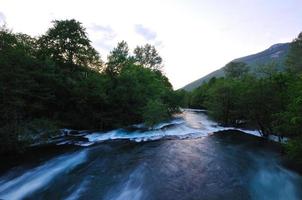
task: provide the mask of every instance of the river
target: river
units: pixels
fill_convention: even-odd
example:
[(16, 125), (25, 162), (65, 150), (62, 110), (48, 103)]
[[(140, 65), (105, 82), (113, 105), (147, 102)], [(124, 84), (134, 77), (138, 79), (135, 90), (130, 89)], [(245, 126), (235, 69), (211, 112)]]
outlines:
[(70, 200), (83, 199), (128, 200), (188, 200), (227, 199), (234, 200), (238, 199), (277, 200), (295, 200), (302, 199), (302, 176), (284, 167), (283, 168), (279, 145), (266, 141), (259, 137), (257, 131), (249, 130), (235, 130), (231, 128), (220, 127), (217, 123), (209, 119), (205, 113), (195, 110), (184, 110), (184, 112), (168, 122), (159, 124), (152, 130), (141, 129), (143, 125), (136, 125), (130, 129), (119, 129), (104, 133), (98, 132), (81, 132), (77, 137), (82, 139), (74, 140), (66, 139), (57, 143), (53, 148), (65, 146), (74, 146), (58, 153), (37, 157), (12, 168), (0, 174), (0, 198), (5, 200), (32, 199), (36, 200), (43, 199), (66, 199)]

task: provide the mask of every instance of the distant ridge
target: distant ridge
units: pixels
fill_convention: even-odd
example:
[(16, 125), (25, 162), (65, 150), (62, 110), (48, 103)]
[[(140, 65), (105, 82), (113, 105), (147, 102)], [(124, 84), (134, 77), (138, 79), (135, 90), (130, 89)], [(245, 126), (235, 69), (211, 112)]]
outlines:
[[(284, 68), (284, 62), (289, 50), (290, 43), (281, 43), (273, 45), (271, 47), (261, 52), (243, 57), (232, 60), (238, 62), (243, 62), (247, 64), (252, 72), (255, 71), (258, 65), (274, 62), (276, 63), (279, 70), (283, 70)], [(225, 66), (203, 77), (188, 84), (182, 88), (180, 89), (183, 89), (187, 91), (191, 91), (196, 88), (203, 84), (203, 83), (208, 81), (213, 77), (218, 77), (216, 78), (223, 77), (224, 75), (224, 71), (223, 69)]]

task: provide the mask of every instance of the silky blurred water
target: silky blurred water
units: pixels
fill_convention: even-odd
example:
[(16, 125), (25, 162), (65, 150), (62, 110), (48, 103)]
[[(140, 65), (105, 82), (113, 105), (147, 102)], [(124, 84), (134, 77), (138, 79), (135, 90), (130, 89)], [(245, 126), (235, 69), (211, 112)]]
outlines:
[(94, 133), (85, 137), (98, 143), (89, 147), (81, 147), (43, 160), (39, 157), (39, 162), (17, 166), (1, 175), (0, 180), (0, 199), (69, 199), (140, 200), (140, 199), (153, 200), (221, 199), (232, 199), (297, 200), (302, 199), (302, 181), (301, 176), (294, 172), (284, 168), (281, 164), (281, 156), (278, 145), (263, 140), (262, 138), (236, 131), (227, 131), (211, 134), (221, 128), (216, 123), (208, 119), (202, 112), (186, 111), (176, 121), (158, 126), (158, 130), (144, 132), (140, 140), (136, 139), (139, 132), (130, 132), (109, 133), (111, 138), (98, 133)]

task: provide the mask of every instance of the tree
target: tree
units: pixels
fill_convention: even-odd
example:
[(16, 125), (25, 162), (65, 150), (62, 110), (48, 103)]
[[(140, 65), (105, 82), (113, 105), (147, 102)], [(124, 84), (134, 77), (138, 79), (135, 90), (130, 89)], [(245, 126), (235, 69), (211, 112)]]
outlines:
[(195, 108), (204, 108), (205, 105), (204, 105), (207, 98), (208, 90), (210, 84), (208, 83), (204, 83), (204, 84), (195, 89), (191, 92), (190, 103), (190, 107)]
[(19, 33), (16, 34), (11, 32), (11, 31), (4, 27), (0, 27), (0, 50), (1, 50), (3, 54), (7, 54), (10, 50), (11, 51), (26, 53), (27, 55), (31, 55), (35, 54), (33, 52), (36, 48), (36, 42), (37, 44), (36, 38), (30, 37), (31, 36), (25, 34)]
[(278, 69), (278, 65), (274, 62), (272, 62), (268, 63), (259, 65), (256, 69), (256, 72), (257, 76), (262, 77), (268, 78), (271, 79), (275, 74), (279, 73)]
[(168, 107), (160, 101), (158, 100), (149, 100), (145, 107), (144, 106), (143, 116), (144, 122), (145, 122), (147, 126), (151, 127), (160, 122), (169, 118)]
[(215, 81), (215, 83), (205, 90), (206, 88), (203, 90), (208, 92), (206, 94), (202, 93), (202, 95), (206, 95), (205, 102), (205, 106), (209, 111), (210, 115), (211, 115), (220, 122), (225, 125), (234, 125), (236, 120), (238, 119), (238, 108), (239, 110), (238, 102), (240, 98), (241, 89), (239, 83), (238, 85), (238, 80), (220, 78)]
[(290, 45), (290, 49), (286, 62), (287, 67), (288, 71), (289, 71), (294, 74), (297, 73), (301, 73), (302, 71), (302, 31), (298, 36)]
[[(113, 49), (108, 57), (106, 71), (98, 69), (94, 63), (99, 61), (86, 35), (85, 30), (80, 23), (74, 20), (54, 21), (54, 26), (38, 40), (25, 34), (15, 33), (0, 27), (0, 108), (1, 112), (0, 119), (0, 155), (10, 153), (14, 154), (33, 143), (43, 143), (53, 136), (59, 133), (58, 128), (63, 127), (74, 129), (111, 129), (145, 121), (149, 124), (153, 124), (172, 115), (177, 109), (181, 100), (180, 96), (175, 93), (167, 77), (160, 71), (137, 65), (133, 58), (129, 56), (129, 50), (126, 42), (120, 42), (117, 47)], [(71, 68), (73, 72), (69, 73)]]
[[(144, 109), (149, 100), (156, 100), (166, 105), (170, 115), (174, 112), (179, 105), (175, 106), (175, 102), (172, 101), (175, 93), (172, 89), (171, 84), (167, 81), (167, 77), (166, 77), (157, 71), (154, 71), (148, 68), (145, 68), (135, 64), (128, 64), (123, 67), (118, 75), (111, 82), (115, 81), (115, 86), (109, 85), (108, 90), (110, 106), (110, 110), (111, 118), (115, 121), (114, 124), (120, 127), (126, 124), (137, 123), (144, 121), (145, 119), (143, 116)], [(163, 113), (168, 111), (162, 110)]]
[[(283, 107), (285, 107), (276, 114), (275, 131), (284, 135), (291, 136), (297, 136), (301, 135), (302, 125), (302, 77), (295, 77), (291, 80), (287, 81), (287, 87), (284, 87), (284, 94), (284, 98), (282, 98), (287, 100), (288, 101), (283, 101)], [(276, 90), (273, 91), (276, 92)]]
[(249, 70), (246, 64), (242, 62), (231, 62), (229, 63), (225, 66), (224, 71), (226, 75), (226, 77), (233, 78), (242, 78), (244, 74), (246, 74)]
[(120, 73), (121, 69), (129, 62), (129, 51), (128, 44), (124, 41), (122, 41), (117, 44), (117, 45), (110, 53), (107, 59), (108, 60), (105, 71), (109, 76), (113, 77)]
[(93, 67), (96, 65), (100, 65), (100, 59), (99, 55), (96, 50), (92, 47), (91, 42), (88, 38), (85, 28), (83, 27), (81, 23), (73, 19), (69, 20), (57, 20), (53, 21), (53, 27), (50, 28), (45, 35), (42, 36), (39, 40), (40, 52), (40, 56), (45, 57), (49, 57), (57, 63), (62, 64), (67, 63), (73, 66), (77, 65)]
[(134, 58), (136, 62), (145, 67), (148, 68), (155, 70), (161, 70), (162, 66), (162, 59), (159, 55), (157, 51), (154, 46), (149, 45), (151, 44), (147, 44), (144, 46), (137, 46), (134, 50)]

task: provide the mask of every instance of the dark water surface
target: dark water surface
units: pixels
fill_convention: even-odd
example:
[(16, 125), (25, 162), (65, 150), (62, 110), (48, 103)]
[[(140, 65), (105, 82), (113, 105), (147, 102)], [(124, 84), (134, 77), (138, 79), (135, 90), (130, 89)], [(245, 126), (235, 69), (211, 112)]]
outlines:
[[(6, 172), (0, 176), (0, 199), (75, 199), (134, 200), (144, 199), (148, 200), (159, 199), (165, 200), (206, 199), (244, 199), (289, 200), (302, 199), (302, 180), (301, 176), (285, 168), (280, 164), (281, 158), (279, 146), (267, 142), (258, 137), (237, 131), (225, 131), (213, 134), (212, 132), (221, 128), (207, 118), (204, 114), (190, 111), (185, 111), (183, 115), (175, 121), (160, 125), (156, 131), (149, 131), (142, 133), (143, 137), (137, 137), (138, 133), (122, 131), (92, 134), (84, 137), (89, 138), (89, 142), (98, 141), (98, 144), (87, 147), (80, 147), (46, 159), (40, 158), (35, 162), (25, 163)], [(106, 139), (106, 134), (111, 136)]]

